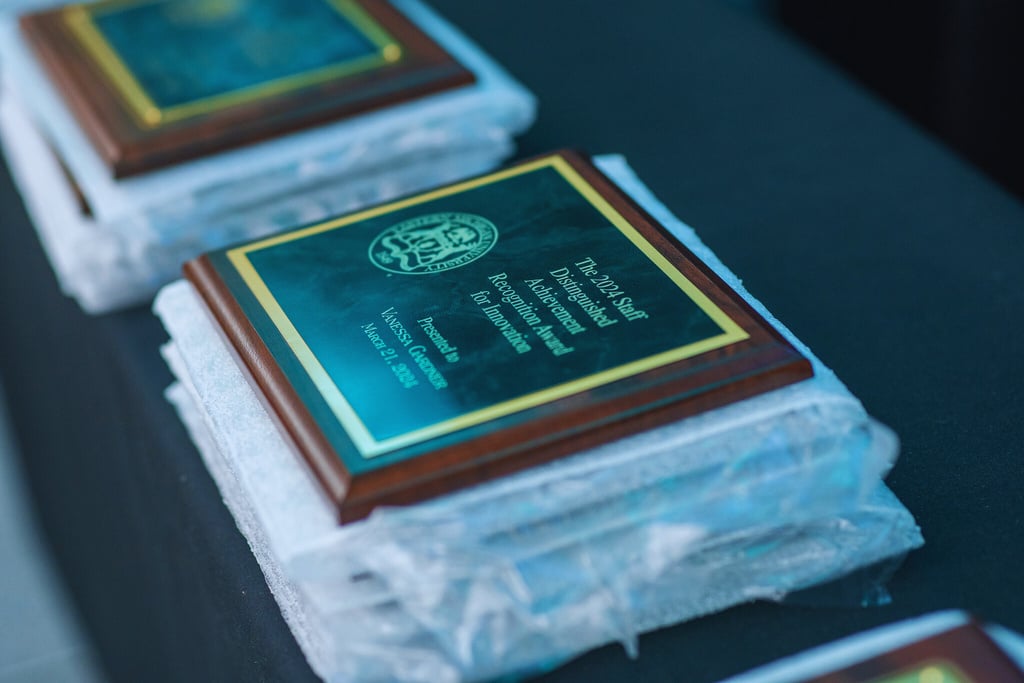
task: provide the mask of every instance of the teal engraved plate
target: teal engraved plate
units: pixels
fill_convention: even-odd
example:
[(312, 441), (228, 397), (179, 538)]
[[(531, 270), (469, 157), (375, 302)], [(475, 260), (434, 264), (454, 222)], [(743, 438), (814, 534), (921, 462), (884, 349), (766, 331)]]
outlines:
[(243, 102), (286, 92), (394, 61), (400, 54), (400, 48), (356, 3), (346, 0), (118, 0), (84, 6), (68, 14), (68, 22), (141, 120), (154, 125), (212, 111)]
[[(596, 170), (565, 152), (409, 199), (208, 255), (211, 265), (349, 478), (416, 461), (474, 452), (485, 461), (502, 448), (530, 450), (607, 427), (737, 379), (723, 369), (739, 357), (731, 352), (756, 341), (749, 312), (709, 290), (705, 273), (681, 271), (676, 254), (636, 228), (633, 207), (595, 187)], [(784, 362), (799, 358), (790, 348)]]

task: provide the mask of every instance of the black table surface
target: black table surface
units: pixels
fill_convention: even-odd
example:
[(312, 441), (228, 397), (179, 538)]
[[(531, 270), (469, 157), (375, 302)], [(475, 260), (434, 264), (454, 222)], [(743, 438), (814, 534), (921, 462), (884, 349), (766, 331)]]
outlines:
[[(635, 662), (617, 646), (603, 647), (543, 676), (544, 680), (709, 682), (872, 626), (953, 606), (1024, 632), (1024, 268), (1024, 207), (892, 111), (855, 86), (793, 39), (724, 3), (708, 0), (614, 3), (436, 0), (436, 7), (490, 51), (541, 98), (540, 121), (521, 141), (522, 157), (565, 146), (623, 154), (664, 203), (690, 224), (768, 307), (836, 370), (874, 415), (900, 433), (903, 453), (888, 482), (918, 519), (927, 541), (890, 580), (892, 603), (884, 606), (750, 604), (643, 636)], [(8, 178), (0, 178), (0, 365), (28, 480), (47, 536), (82, 617), (112, 680), (310, 680), (314, 678), (276, 608), (258, 568), (162, 391), (172, 380), (157, 352), (165, 333), (146, 307), (90, 319), (60, 293)]]

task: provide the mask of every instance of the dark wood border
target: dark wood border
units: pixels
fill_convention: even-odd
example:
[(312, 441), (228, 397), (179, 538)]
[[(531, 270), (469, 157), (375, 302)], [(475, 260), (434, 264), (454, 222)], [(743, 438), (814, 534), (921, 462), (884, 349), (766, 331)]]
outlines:
[(116, 178), (134, 175), (366, 112), (475, 82), (474, 74), (455, 61), (446, 51), (385, 0), (358, 0), (363, 9), (382, 25), (403, 48), (402, 61), (297, 91), (147, 129), (140, 126), (113, 84), (67, 28), (60, 8), (22, 16), (21, 29), (94, 146)]
[(948, 664), (970, 678), (972, 683), (1024, 683), (1024, 673), (991, 638), (978, 623), (972, 620), (965, 624), (853, 665), (844, 669), (807, 680), (806, 683), (864, 683), (868, 681), (883, 683), (888, 676), (896, 676), (913, 668), (936, 664)]
[(523, 411), (513, 420), (502, 418), (470, 429), (476, 432), (469, 440), (353, 477), (333, 450), (208, 258), (202, 257), (185, 265), (185, 276), (193, 283), (283, 429), (317, 475), (344, 523), (365, 517), (375, 506), (409, 504), (497, 477), (627, 435), (720, 406), (810, 377), (812, 372), (810, 364), (725, 283), (580, 154), (564, 151), (557, 153), (576, 170), (660, 252), (751, 336), (744, 341)]

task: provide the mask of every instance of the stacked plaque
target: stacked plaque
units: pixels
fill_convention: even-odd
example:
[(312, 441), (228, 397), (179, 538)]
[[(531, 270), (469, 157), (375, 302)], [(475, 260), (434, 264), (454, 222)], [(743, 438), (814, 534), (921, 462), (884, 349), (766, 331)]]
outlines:
[(0, 23), (0, 60), (4, 71), (0, 128), (9, 161), (63, 288), (90, 311), (103, 311), (142, 300), (177, 273), (183, 260), (227, 243), (266, 234), (486, 170), (512, 152), (511, 138), (533, 122), (533, 97), (458, 32), (416, 0), (103, 0), (5, 16)]
[(1024, 637), (999, 626), (982, 624), (963, 613), (950, 611), (933, 614), (877, 628), (775, 663), (731, 679), (722, 683), (1024, 683)]
[(163, 353), (179, 381), (168, 391), (260, 564), (289, 624), (315, 670), (329, 680), (475, 680), (546, 667), (615, 639), (631, 647), (638, 633), (757, 598), (772, 598), (899, 555), (922, 542), (913, 520), (880, 482), (898, 450), (893, 435), (871, 419), (831, 372), (773, 318), (695, 236), (652, 197), (621, 159), (557, 152), (489, 174), (210, 252), (185, 266), (186, 280), (163, 289), (155, 306), (172, 338)]

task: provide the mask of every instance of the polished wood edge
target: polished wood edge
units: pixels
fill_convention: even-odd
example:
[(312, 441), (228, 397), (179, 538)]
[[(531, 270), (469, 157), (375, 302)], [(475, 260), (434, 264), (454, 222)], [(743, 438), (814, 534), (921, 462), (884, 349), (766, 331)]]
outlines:
[(339, 511), (349, 491), (351, 478), (281, 370), (275, 362), (259, 334), (251, 324), (206, 256), (202, 256), (185, 264), (182, 272), (198, 294), (230, 351), (286, 439), (293, 448), (306, 462), (323, 487), (328, 498)]
[(720, 392), (706, 392), (672, 403), (648, 410), (640, 416), (560, 434), (556, 440), (546, 441), (542, 438), (502, 448), (501, 438), (492, 439), (495, 450), (479, 460), (462, 460), (449, 469), (427, 470), (422, 477), (415, 479), (399, 479), (380, 470), (354, 478), (349, 493), (341, 508), (341, 522), (346, 523), (364, 518), (376, 507), (383, 505), (408, 505), (469, 486), (482, 483), (625, 437), (657, 427), (806, 379), (811, 374), (810, 365), (805, 359), (788, 359), (761, 376), (753, 377), (737, 386), (737, 393), (730, 395)]
[[(69, 45), (69, 39), (61, 29), (56, 9), (33, 14), (22, 15), (19, 19), (21, 31), (54, 83), (101, 159), (111, 167), (115, 177), (120, 177), (116, 168), (122, 161), (118, 143), (104, 121), (103, 105), (97, 108), (87, 89), (80, 87), (80, 78), (88, 76), (88, 72), (81, 72), (87, 57)], [(105, 96), (103, 102), (114, 98), (111, 94)], [(74, 51), (69, 56), (65, 51)]]

